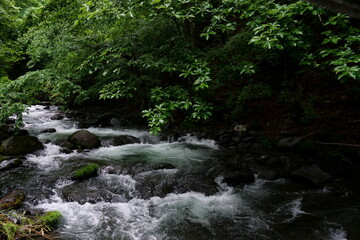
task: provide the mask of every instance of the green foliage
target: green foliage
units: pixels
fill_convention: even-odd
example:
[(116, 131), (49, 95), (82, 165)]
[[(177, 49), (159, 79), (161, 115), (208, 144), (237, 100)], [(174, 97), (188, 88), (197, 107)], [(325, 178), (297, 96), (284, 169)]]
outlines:
[(130, 98), (133, 96), (132, 92), (136, 91), (136, 88), (128, 85), (127, 84), (125, 81), (121, 80), (118, 81), (114, 82), (112, 82), (104, 86), (104, 87), (100, 92), (100, 99), (111, 99), (116, 98), (114, 99), (125, 98)]
[(242, 114), (246, 113), (246, 104), (254, 100), (270, 97), (272, 96), (272, 91), (269, 85), (267, 85), (263, 83), (253, 83), (255, 84), (250, 84), (243, 87), (240, 92), (235, 102), (236, 106), (235, 105), (236, 113), (238, 114)]
[(174, 121), (172, 114), (177, 111), (184, 111), (189, 113), (188, 120), (192, 121), (207, 120), (211, 115), (212, 106), (199, 97), (191, 98), (188, 91), (178, 86), (172, 86), (174, 87), (160, 88), (162, 87), (155, 88), (151, 90), (151, 99), (155, 106), (148, 110), (143, 110), (143, 116), (148, 118), (149, 125), (150, 129), (150, 133), (156, 135), (165, 126), (170, 122), (170, 120)]
[[(3, 0), (0, 4), (0, 105), (0, 121), (23, 110), (25, 105), (34, 103), (38, 98), (51, 100), (58, 104), (73, 105), (89, 100), (110, 99), (141, 105), (143, 116), (148, 119), (150, 131), (155, 134), (168, 125), (182, 121), (208, 121), (214, 109), (221, 109), (224, 101), (232, 101), (230, 111), (243, 111), (247, 102), (266, 97), (277, 96), (271, 92), (290, 92), (287, 102), (292, 104), (291, 95), (298, 96), (295, 77), (302, 74), (326, 74), (330, 69), (341, 82), (353, 79), (359, 80), (360, 63), (359, 42), (359, 29), (353, 26), (345, 15), (330, 13), (305, 1), (255, 0), (226, 0), (220, 1), (200, 0), (182, 0), (120, 1), (102, 0), (98, 1), (80, 0), (17, 1)], [(6, 75), (15, 63), (23, 60), (26, 55), (28, 72), (14, 81), (7, 80)], [(299, 104), (307, 119), (312, 119), (316, 114), (307, 98)]]
[(89, 164), (81, 168), (75, 172), (73, 177), (71, 178), (74, 180), (84, 180), (86, 179), (97, 175), (97, 170), (98, 172), (99, 166), (96, 164)]

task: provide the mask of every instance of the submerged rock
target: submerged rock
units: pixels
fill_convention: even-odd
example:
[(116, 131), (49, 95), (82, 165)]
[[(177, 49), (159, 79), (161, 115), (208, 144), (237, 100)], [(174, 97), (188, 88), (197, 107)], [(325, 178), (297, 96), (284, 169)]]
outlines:
[(68, 141), (72, 143), (77, 147), (84, 149), (88, 149), (97, 148), (101, 146), (101, 142), (99, 138), (94, 134), (86, 130), (81, 130), (77, 131), (68, 137)]
[(43, 130), (42, 129), (41, 133), (52, 133), (56, 132), (56, 129), (54, 128), (48, 128)]
[(115, 146), (119, 146), (128, 144), (132, 144), (139, 143), (141, 142), (139, 138), (129, 135), (122, 135), (115, 137), (112, 141), (112, 145)]
[(0, 152), (2, 152), (7, 155), (13, 155), (11, 156), (22, 155), (32, 153), (38, 150), (42, 150), (43, 146), (41, 142), (39, 142), (38, 138), (34, 136), (13, 136), (3, 141), (0, 148)]
[(315, 165), (306, 166), (293, 171), (291, 173), (293, 176), (306, 182), (311, 183), (317, 186), (321, 186), (325, 183), (332, 179), (332, 176), (326, 172), (322, 170), (319, 166), (314, 164)]
[(15, 209), (19, 207), (21, 205), (25, 198), (25, 194), (21, 191), (19, 190), (15, 190), (11, 192), (4, 197), (0, 199), (0, 210), (11, 209)]

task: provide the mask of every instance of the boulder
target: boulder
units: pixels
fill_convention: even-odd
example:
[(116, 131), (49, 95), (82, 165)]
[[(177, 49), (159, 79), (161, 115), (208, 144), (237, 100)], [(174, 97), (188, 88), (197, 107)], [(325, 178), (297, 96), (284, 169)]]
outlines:
[(10, 134), (6, 131), (2, 131), (0, 128), (0, 141), (4, 140), (10, 137)]
[(7, 155), (13, 155), (11, 156), (22, 155), (32, 153), (38, 150), (44, 149), (43, 148), (43, 146), (41, 142), (39, 142), (38, 138), (34, 136), (13, 136), (3, 141), (0, 148), (0, 151)]
[(316, 186), (321, 186), (325, 183), (332, 179), (332, 176), (326, 172), (321, 169), (318, 165), (314, 164), (315, 165), (306, 166), (295, 170), (291, 172), (292, 176), (296, 177), (298, 179), (303, 180), (308, 183), (310, 183)]
[(243, 168), (233, 172), (228, 172), (224, 173), (223, 178), (224, 176), (223, 181), (227, 183), (228, 185), (233, 186), (240, 186), (244, 184), (253, 183), (255, 180), (254, 176), (250, 169), (248, 168)]
[(112, 141), (112, 145), (115, 146), (119, 146), (128, 144), (132, 144), (139, 143), (141, 142), (139, 138), (129, 135), (122, 135), (115, 137)]
[(14, 190), (2, 198), (0, 200), (0, 210), (11, 209), (15, 209), (19, 207), (21, 205), (25, 198), (25, 194), (22, 191), (18, 190)]
[(65, 116), (64, 115), (59, 113), (60, 114), (56, 114), (49, 119), (53, 120), (61, 120), (65, 118)]
[(266, 180), (276, 180), (283, 177), (284, 175), (281, 169), (264, 169), (259, 173), (258, 178)]
[(86, 130), (80, 130), (78, 131), (77, 131), (68, 137), (68, 141), (72, 143), (77, 147), (78, 147), (82, 149), (88, 149), (97, 148), (101, 146), (101, 142), (99, 138), (94, 134)]

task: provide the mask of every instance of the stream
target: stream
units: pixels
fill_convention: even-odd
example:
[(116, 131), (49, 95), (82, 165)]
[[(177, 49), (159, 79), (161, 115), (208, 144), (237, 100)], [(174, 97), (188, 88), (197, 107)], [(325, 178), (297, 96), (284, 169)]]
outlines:
[[(25, 208), (60, 211), (63, 216), (57, 231), (58, 239), (63, 240), (243, 240), (292, 240), (316, 239), (331, 240), (360, 239), (360, 198), (358, 194), (352, 194), (348, 196), (334, 196), (325, 189), (316, 189), (285, 179), (273, 181), (262, 180), (255, 177), (255, 182), (238, 188), (229, 186), (222, 181), (222, 176), (212, 176), (222, 151), (215, 141), (188, 136), (183, 136), (176, 141), (162, 140), (149, 134), (145, 129), (107, 128), (87, 128), (101, 139), (103, 146), (97, 149), (64, 153), (58, 144), (66, 140), (69, 135), (78, 130), (76, 122), (71, 119), (51, 120), (52, 116), (60, 112), (54, 105), (47, 109), (43, 106), (37, 105), (29, 108), (24, 117), (25, 128), (43, 142), (45, 149), (37, 155), (29, 154), (21, 167), (0, 173), (0, 189), (4, 192), (13, 189), (20, 189), (27, 193)], [(72, 172), (89, 163), (97, 163), (100, 167), (98, 176), (80, 182), (71, 180)], [(125, 134), (134, 136), (140, 139), (141, 143), (118, 146), (111, 146), (111, 138)], [(55, 128), (54, 133), (42, 133), (44, 129)]]

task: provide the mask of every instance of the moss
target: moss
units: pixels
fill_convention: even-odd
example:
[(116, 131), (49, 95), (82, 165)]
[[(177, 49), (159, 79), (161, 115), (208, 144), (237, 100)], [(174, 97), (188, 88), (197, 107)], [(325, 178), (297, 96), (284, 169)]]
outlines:
[(73, 177), (71, 178), (74, 180), (84, 180), (93, 177), (97, 175), (97, 170), (98, 172), (99, 166), (96, 164), (89, 164), (85, 166), (76, 171)]
[(46, 225), (53, 228), (54, 227), (56, 226), (62, 217), (62, 214), (60, 212), (56, 211), (51, 211), (47, 212), (43, 215), (39, 217), (39, 222), (44, 225)]

